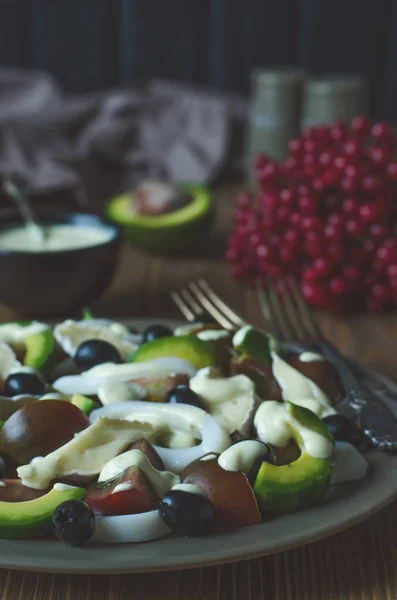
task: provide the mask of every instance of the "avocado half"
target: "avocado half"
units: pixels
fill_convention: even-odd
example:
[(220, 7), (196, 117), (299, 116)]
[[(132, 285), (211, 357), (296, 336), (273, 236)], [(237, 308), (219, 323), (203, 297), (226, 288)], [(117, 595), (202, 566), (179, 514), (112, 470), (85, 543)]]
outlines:
[(130, 194), (123, 194), (110, 200), (105, 210), (108, 218), (123, 227), (128, 238), (136, 245), (144, 249), (158, 252), (167, 251), (183, 250), (194, 245), (209, 226), (213, 215), (213, 204), (212, 195), (207, 188), (192, 184), (184, 184), (180, 186), (192, 196), (192, 201), (187, 205), (173, 212), (151, 217), (139, 215), (130, 211), (131, 198)]

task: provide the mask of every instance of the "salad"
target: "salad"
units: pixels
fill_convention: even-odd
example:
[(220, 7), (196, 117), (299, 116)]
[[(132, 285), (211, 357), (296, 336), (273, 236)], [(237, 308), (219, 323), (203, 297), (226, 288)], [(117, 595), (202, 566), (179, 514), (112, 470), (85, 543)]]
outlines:
[(325, 499), (332, 485), (366, 476), (368, 464), (361, 452), (366, 448), (363, 434), (352, 421), (338, 412), (344, 394), (334, 368), (319, 353), (288, 354), (273, 338), (249, 325), (233, 332), (224, 330), (206, 315), (172, 330), (163, 325), (153, 325), (140, 333), (114, 321), (94, 318), (87, 310), (80, 321), (66, 320), (52, 328), (41, 322), (7, 323), (0, 326), (0, 538), (25, 539), (54, 535), (65, 544), (141, 542), (170, 535), (195, 536), (255, 525), (275, 516), (312, 507)]

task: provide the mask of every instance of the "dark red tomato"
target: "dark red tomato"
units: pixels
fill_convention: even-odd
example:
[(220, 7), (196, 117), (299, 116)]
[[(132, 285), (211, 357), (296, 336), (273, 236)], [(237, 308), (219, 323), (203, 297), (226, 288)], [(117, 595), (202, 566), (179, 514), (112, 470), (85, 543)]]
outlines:
[[(129, 467), (120, 477), (113, 479), (108, 482), (92, 484), (87, 489), (86, 503), (95, 511), (104, 515), (115, 515), (136, 514), (146, 512), (157, 509), (159, 505), (159, 499), (153, 490), (146, 476), (142, 473), (138, 467)], [(124, 491), (114, 491), (118, 484), (126, 484), (131, 488)]]
[(124, 450), (127, 451), (135, 449), (139, 450), (147, 457), (150, 462), (156, 469), (160, 471), (164, 471), (164, 465), (162, 460), (157, 452), (149, 442), (145, 438), (141, 438), (133, 443)]

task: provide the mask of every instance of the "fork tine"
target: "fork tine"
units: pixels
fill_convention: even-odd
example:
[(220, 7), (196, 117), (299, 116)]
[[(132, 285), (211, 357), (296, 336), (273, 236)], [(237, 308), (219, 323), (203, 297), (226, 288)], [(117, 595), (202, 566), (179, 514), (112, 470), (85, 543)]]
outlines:
[(260, 307), (263, 315), (266, 321), (269, 326), (271, 332), (276, 338), (281, 340), (283, 336), (278, 326), (277, 321), (273, 314), (272, 308), (267, 291), (262, 283), (260, 279), (257, 279), (256, 285)]
[(170, 295), (173, 301), (187, 320), (189, 321), (193, 321), (195, 317), (195, 315), (188, 306), (178, 292), (171, 292), (171, 294)]
[(322, 334), (314, 318), (302, 296), (299, 290), (295, 280), (292, 278), (287, 278), (294, 297), (295, 303), (299, 311), (302, 321), (306, 322), (306, 327), (311, 337), (318, 338), (322, 339)]
[(286, 282), (283, 280), (279, 282), (280, 288), (280, 294), (284, 304), (287, 315), (288, 320), (293, 332), (292, 338), (296, 340), (304, 339), (308, 336), (303, 325), (302, 327), (301, 319), (291, 295), (291, 293)]
[(223, 301), (212, 289), (209, 285), (204, 279), (199, 279), (197, 284), (215, 306), (233, 323), (238, 327), (242, 327), (246, 325), (246, 322), (235, 312), (226, 305)]
[(291, 328), (288, 317), (287, 317), (284, 309), (282, 300), (280, 301), (279, 294), (275, 283), (270, 280), (269, 291), (269, 298), (273, 308), (273, 314), (275, 314), (278, 322), (279, 327), (283, 333), (283, 338), (288, 340), (294, 339), (294, 334)]
[(185, 302), (190, 308), (194, 315), (196, 316), (202, 313), (202, 308), (190, 291), (190, 290), (186, 288), (182, 288), (180, 291), (180, 294)]
[(191, 282), (187, 285), (190, 292), (194, 297), (203, 307), (220, 325), (226, 329), (230, 330), (235, 328), (234, 324), (228, 320), (226, 316), (207, 298), (196, 282)]

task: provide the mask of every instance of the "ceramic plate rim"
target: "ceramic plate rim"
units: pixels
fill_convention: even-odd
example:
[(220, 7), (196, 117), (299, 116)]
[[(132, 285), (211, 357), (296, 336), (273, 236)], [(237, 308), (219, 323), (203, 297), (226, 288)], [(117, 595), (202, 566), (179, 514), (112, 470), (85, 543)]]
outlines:
[[(170, 537), (140, 544), (90, 545), (80, 548), (71, 548), (54, 541), (44, 541), (0, 540), (0, 568), (45, 572), (73, 574), (102, 574), (131, 573), (178, 570), (240, 561), (287, 550), (326, 538), (359, 523), (385, 507), (397, 497), (397, 457), (373, 451), (367, 457), (371, 465), (369, 475), (362, 481), (334, 486), (332, 495), (325, 504), (306, 511), (285, 516), (231, 533), (200, 538), (182, 538)], [(181, 322), (173, 319), (125, 319), (121, 320), (141, 329), (151, 322), (156, 321), (173, 326)], [(391, 387), (396, 387), (390, 382)]]

